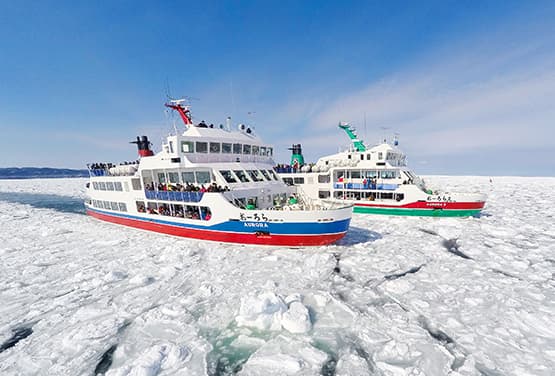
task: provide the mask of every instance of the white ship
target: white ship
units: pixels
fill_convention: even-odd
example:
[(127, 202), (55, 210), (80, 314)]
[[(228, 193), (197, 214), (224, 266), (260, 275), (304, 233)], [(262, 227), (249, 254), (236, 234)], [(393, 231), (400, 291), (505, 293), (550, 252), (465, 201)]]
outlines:
[(327, 202), (352, 204), (355, 213), (385, 214), (419, 216), (477, 216), (484, 207), (486, 196), (479, 193), (461, 193), (430, 190), (420, 178), (407, 167), (405, 154), (399, 149), (397, 139), (392, 145), (386, 142), (370, 147), (359, 140), (353, 128), (345, 123), (340, 123), (339, 128), (345, 131), (352, 141), (352, 145), (346, 151), (320, 158), (315, 165), (304, 164), (300, 145), (293, 145), (292, 149), (293, 153), (290, 166), (277, 166), (276, 171), (287, 184), (298, 187), (309, 197)]
[(231, 129), (230, 124), (214, 127), (201, 123), (195, 126), (191, 120), (190, 110), (183, 100), (169, 101), (166, 106), (178, 112), (185, 125), (185, 131), (168, 136), (160, 152), (153, 154), (147, 136), (137, 137), (136, 142), (140, 157), (139, 161), (116, 166), (103, 163), (88, 164), (90, 175), (85, 205), (88, 214), (101, 220), (146, 230), (184, 237), (233, 243), (296, 246), (312, 246), (329, 244), (343, 237), (348, 229), (352, 214), (352, 207), (347, 203), (323, 203), (303, 196), (293, 187), (288, 186), (274, 173), (273, 148), (263, 143), (251, 128), (242, 125), (236, 130)]

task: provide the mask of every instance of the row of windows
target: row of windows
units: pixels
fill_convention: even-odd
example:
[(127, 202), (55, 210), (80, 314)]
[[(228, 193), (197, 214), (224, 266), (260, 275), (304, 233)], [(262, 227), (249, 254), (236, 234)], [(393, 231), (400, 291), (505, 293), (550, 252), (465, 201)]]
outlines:
[[(336, 191), (334, 193), (334, 197), (339, 199), (362, 200), (369, 200), (371, 201), (379, 199), (382, 200), (393, 200), (400, 201), (404, 199), (404, 193), (380, 192), (352, 192), (348, 191), (344, 192)], [(326, 198), (330, 195), (329, 191), (320, 191), (318, 195), (322, 198)]]
[(210, 208), (205, 206), (175, 204), (169, 204), (157, 202), (147, 202), (146, 207), (144, 201), (136, 201), (137, 212), (146, 213), (157, 215), (161, 215), (199, 220), (209, 220), (212, 215)]
[(334, 180), (338, 180), (339, 178), (350, 179), (392, 179), (396, 178), (400, 176), (399, 170), (336, 170), (334, 173)]
[(215, 153), (232, 154), (255, 155), (272, 157), (273, 151), (272, 147), (234, 143), (205, 142), (197, 141), (196, 142), (190, 141), (181, 141), (181, 151), (184, 153)]
[(220, 170), (219, 172), (228, 183), (247, 182), (257, 182), (264, 181), (279, 180), (279, 179), (273, 170)]
[(92, 206), (96, 208), (112, 210), (117, 211), (127, 212), (127, 208), (125, 203), (117, 202), (111, 202), (99, 200), (92, 200)]
[[(163, 184), (169, 183), (176, 184), (180, 183), (185, 184), (189, 183), (192, 184), (209, 184), (213, 180), (212, 175), (210, 171), (191, 171), (187, 172), (181, 172), (181, 182), (180, 179), (180, 174), (177, 172), (169, 172), (165, 173), (161, 172), (157, 173), (158, 177), (158, 181)], [(167, 173), (167, 179), (165, 178)]]
[(120, 182), (93, 182), (93, 189), (97, 190), (112, 191), (123, 191), (122, 183)]

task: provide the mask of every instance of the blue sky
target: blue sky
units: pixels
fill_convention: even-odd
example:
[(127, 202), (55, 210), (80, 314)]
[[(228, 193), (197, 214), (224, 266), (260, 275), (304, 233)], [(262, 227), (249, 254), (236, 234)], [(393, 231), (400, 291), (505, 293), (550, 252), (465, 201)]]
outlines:
[(134, 146), (127, 143), (137, 135), (147, 134), (159, 149), (160, 139), (172, 129), (162, 107), (168, 85), (173, 96), (192, 95), (193, 115), (198, 120), (220, 123), (230, 114), (236, 122), (252, 122), (263, 139), (275, 145), (278, 163), (289, 160), (288, 145), (302, 142), (306, 160), (313, 160), (349, 144), (337, 128), (338, 121), (351, 121), (368, 143), (398, 132), (412, 168), (421, 174), (555, 175), (555, 2), (491, 1), (341, 1), (223, 1), (217, 2), (145, 1), (81, 2), (46, 1), (42, 2), (1, 2), (0, 7), (0, 127), (3, 143), (0, 154), (0, 167), (40, 166), (82, 168), (87, 162), (134, 160)]

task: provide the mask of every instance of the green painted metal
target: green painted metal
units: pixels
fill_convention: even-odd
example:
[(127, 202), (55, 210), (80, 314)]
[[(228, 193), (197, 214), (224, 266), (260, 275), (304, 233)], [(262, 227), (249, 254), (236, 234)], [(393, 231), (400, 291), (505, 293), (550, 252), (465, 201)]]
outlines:
[(345, 124), (339, 123), (339, 128), (343, 129), (347, 134), (349, 137), (353, 142), (353, 144), (358, 152), (365, 152), (366, 148), (362, 141), (358, 140), (356, 133), (355, 133), (353, 128), (352, 128), (347, 124)]
[(473, 209), (455, 210), (451, 209), (447, 210), (437, 209), (418, 209), (396, 208), (387, 208), (355, 206), (353, 208), (353, 213), (370, 214), (397, 215), (404, 216), (420, 216), (443, 217), (459, 217), (476, 216), (480, 213), (480, 209)]

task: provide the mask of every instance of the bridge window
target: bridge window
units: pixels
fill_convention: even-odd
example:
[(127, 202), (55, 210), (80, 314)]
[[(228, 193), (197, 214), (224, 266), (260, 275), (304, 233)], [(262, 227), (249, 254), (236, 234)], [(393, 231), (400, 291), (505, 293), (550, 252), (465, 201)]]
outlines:
[(182, 141), (181, 144), (181, 149), (183, 153), (193, 153), (194, 151), (194, 143), (190, 141)]
[(173, 184), (179, 183), (179, 174), (176, 172), (168, 172), (168, 176), (170, 184), (171, 183), (175, 183)]
[(294, 183), (295, 184), (304, 184), (304, 177), (296, 177), (293, 179)]
[(266, 147), (262, 146), (260, 148), (260, 155), (263, 156), (267, 156), (267, 151)]
[(208, 151), (208, 146), (207, 142), (198, 142), (197, 140), (196, 145), (196, 152), (199, 153), (207, 153)]
[(249, 145), (245, 144), (244, 146), (243, 144), (243, 154), (251, 154), (251, 145)]
[(222, 153), (230, 154), (232, 151), (232, 144), (230, 143), (222, 143)]
[(195, 179), (194, 172), (182, 172), (182, 177), (183, 183), (187, 184), (188, 183), (192, 184), (195, 183)]
[(253, 145), (252, 148), (252, 154), (255, 155), (259, 155), (259, 146)]
[(211, 182), (211, 178), (210, 173), (209, 171), (198, 171), (196, 172), (195, 172), (197, 184), (206, 184)]
[(273, 149), (272, 147), (268, 147), (267, 150), (267, 155), (271, 157), (272, 155), (273, 157)]
[(221, 144), (220, 143), (210, 142), (210, 153), (220, 153)]
[(272, 177), (273, 177), (274, 180), (279, 180), (279, 179), (273, 170), (267, 170), (268, 174)]
[(233, 144), (233, 153), (236, 154), (242, 154), (242, 144)]
[(260, 170), (260, 172), (264, 177), (266, 180), (270, 181), (272, 180), (268, 174), (266, 170)]
[(330, 191), (319, 191), (319, 198), (321, 199), (325, 199), (330, 197)]
[(237, 181), (231, 172), (232, 171), (226, 170), (220, 170), (219, 172), (228, 183), (236, 183)]
[(329, 183), (330, 181), (330, 175), (328, 174), (324, 175), (318, 175), (318, 183)]
[(293, 186), (293, 179), (289, 177), (284, 177), (283, 180), (284, 183), (291, 186), (292, 184)]
[(378, 152), (378, 159), (381, 160), (383, 159), (383, 153), (382, 152)]
[(262, 176), (255, 170), (247, 170), (248, 173), (252, 180), (256, 182), (262, 181), (264, 180)]
[(246, 174), (245, 171), (241, 170), (234, 170), (235, 175), (238, 177), (241, 182), (249, 182), (249, 179)]

